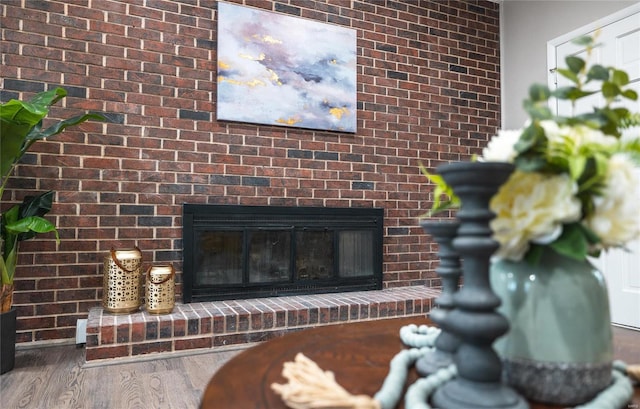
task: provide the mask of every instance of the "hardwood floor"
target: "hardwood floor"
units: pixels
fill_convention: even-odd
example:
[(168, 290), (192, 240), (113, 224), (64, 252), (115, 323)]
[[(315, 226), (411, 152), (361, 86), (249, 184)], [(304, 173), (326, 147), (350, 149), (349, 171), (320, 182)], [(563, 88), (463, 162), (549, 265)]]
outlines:
[(84, 350), (68, 345), (16, 351), (16, 368), (0, 377), (0, 406), (4, 409), (184, 409), (197, 408), (205, 388), (213, 373), (242, 349), (238, 349), (172, 358), (88, 367), (84, 365)]
[[(16, 353), (16, 368), (0, 377), (0, 408), (5, 409), (197, 409), (204, 391), (211, 377), (223, 364), (250, 345), (241, 348), (170, 358), (160, 358), (141, 361), (96, 366), (84, 365), (84, 350), (71, 345), (20, 350)], [(630, 347), (640, 344), (640, 331), (614, 327), (614, 355), (630, 364), (640, 364), (640, 356), (628, 352), (638, 350)], [(244, 408), (224, 408), (219, 409), (248, 409)]]

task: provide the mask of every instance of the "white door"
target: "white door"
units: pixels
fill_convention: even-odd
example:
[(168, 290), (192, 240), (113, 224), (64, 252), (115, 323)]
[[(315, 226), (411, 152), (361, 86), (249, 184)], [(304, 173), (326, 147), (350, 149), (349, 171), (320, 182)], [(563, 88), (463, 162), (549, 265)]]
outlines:
[[(640, 4), (626, 9), (607, 18), (575, 31), (549, 42), (548, 64), (550, 76), (549, 83), (550, 88), (567, 85), (568, 81), (560, 76), (556, 76), (554, 67), (566, 67), (564, 60), (567, 55), (577, 55), (585, 59), (586, 51), (571, 43), (571, 39), (583, 35), (592, 35), (597, 28), (601, 30), (598, 40), (601, 45), (592, 54), (590, 62), (624, 69), (630, 76), (630, 86), (640, 94)], [(616, 324), (640, 329), (640, 240), (630, 244), (628, 251), (615, 249), (602, 254), (600, 258), (593, 262), (599, 267), (606, 277), (609, 290), (612, 322)], [(553, 101), (552, 106), (560, 115), (572, 115), (591, 110), (594, 105), (602, 106), (602, 95), (594, 95), (579, 102), (572, 114), (570, 104), (565, 101)], [(640, 112), (640, 101), (629, 101), (625, 104), (631, 111)], [(640, 212), (640, 202), (637, 210)]]

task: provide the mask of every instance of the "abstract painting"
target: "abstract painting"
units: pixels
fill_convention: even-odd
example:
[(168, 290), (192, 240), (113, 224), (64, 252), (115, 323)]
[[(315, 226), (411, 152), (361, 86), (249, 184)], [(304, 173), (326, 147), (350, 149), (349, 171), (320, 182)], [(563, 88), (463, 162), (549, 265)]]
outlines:
[(355, 133), (357, 108), (356, 87), (356, 32), (352, 29), (252, 8), (218, 2), (218, 31), (217, 120), (224, 120)]

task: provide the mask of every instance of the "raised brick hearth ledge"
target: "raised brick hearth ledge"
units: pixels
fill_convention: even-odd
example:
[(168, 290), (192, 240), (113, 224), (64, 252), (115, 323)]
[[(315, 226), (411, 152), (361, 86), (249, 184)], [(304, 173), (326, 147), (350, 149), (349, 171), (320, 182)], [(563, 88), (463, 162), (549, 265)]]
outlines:
[(86, 363), (110, 362), (119, 359), (138, 357), (149, 354), (165, 354), (201, 351), (218, 347), (264, 341), (292, 331), (324, 325), (407, 316), (422, 316), (430, 310), (434, 300), (439, 294), (440, 290), (419, 286), (412, 286), (373, 291), (366, 291), (312, 295), (307, 295), (183, 304), (177, 304), (171, 314), (153, 315), (143, 311), (122, 315), (111, 314), (100, 308), (90, 309), (87, 326)]

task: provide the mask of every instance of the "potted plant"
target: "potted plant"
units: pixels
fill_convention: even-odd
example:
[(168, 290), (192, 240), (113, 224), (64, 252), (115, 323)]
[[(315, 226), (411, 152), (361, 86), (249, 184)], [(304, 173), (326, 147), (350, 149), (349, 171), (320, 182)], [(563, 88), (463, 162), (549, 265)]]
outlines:
[[(0, 362), (2, 367), (0, 373), (5, 373), (13, 368), (15, 349), (16, 309), (12, 307), (14, 287), (14, 279), (17, 262), (19, 242), (33, 237), (39, 233), (54, 232), (58, 240), (58, 234), (54, 224), (42, 217), (52, 209), (53, 192), (49, 191), (35, 196), (26, 196), (21, 204), (15, 204), (7, 209), (1, 208), (0, 227), (1, 247), (0, 267), (1, 287), (0, 294), (1, 342), (2, 348)], [(27, 101), (12, 100), (0, 105), (0, 206), (5, 187), (11, 175), (23, 156), (35, 142), (61, 133), (65, 128), (79, 124), (88, 120), (106, 120), (103, 115), (95, 113), (87, 113), (54, 123), (43, 130), (43, 120), (49, 112), (49, 108), (67, 95), (67, 91), (60, 87), (37, 94)]]

